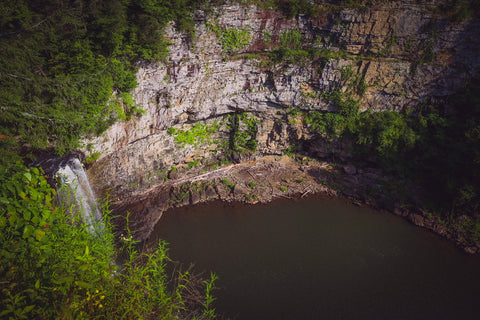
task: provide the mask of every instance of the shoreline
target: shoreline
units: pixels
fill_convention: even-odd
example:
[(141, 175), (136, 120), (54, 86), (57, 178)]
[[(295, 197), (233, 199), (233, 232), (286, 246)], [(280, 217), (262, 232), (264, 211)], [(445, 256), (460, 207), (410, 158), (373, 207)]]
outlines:
[[(140, 241), (145, 241), (151, 234), (164, 213), (170, 209), (206, 203), (216, 200), (237, 205), (265, 204), (280, 199), (299, 200), (316, 196), (331, 198), (342, 198), (356, 205), (389, 212), (402, 217), (415, 225), (426, 229), (452, 242), (469, 254), (480, 254), (480, 243), (468, 238), (468, 231), (461, 223), (467, 218), (462, 216), (453, 223), (445, 221), (422, 209), (417, 199), (405, 199), (399, 194), (391, 195), (396, 191), (381, 187), (389, 179), (376, 168), (357, 168), (352, 165), (341, 165), (305, 158), (299, 161), (287, 156), (265, 156), (258, 159), (225, 166), (212, 171), (202, 172), (199, 167), (198, 172), (179, 173), (177, 177), (144, 189), (134, 190), (127, 194), (113, 196), (112, 209), (115, 214), (125, 215), (127, 211), (131, 213), (130, 218), (130, 230), (136, 230), (135, 237)], [(121, 227), (125, 225), (124, 217), (114, 219), (114, 223)], [(414, 188), (410, 193), (415, 193)]]

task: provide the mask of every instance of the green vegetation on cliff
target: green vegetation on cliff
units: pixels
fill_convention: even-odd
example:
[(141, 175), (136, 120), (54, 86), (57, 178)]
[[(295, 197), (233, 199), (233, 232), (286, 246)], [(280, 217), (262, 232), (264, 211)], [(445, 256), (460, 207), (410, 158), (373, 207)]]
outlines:
[[(55, 193), (38, 168), (29, 169), (18, 163), (8, 167), (0, 166), (0, 268), (0, 318), (5, 319), (162, 319), (209, 319), (214, 318), (212, 290), (216, 278), (213, 274), (210, 281), (200, 282), (189, 276), (188, 272), (181, 272), (171, 279), (166, 270), (168, 260), (165, 243), (161, 242), (154, 254), (138, 253), (127, 228), (118, 245), (114, 245), (114, 237), (108, 220), (104, 229), (94, 232), (77, 216), (66, 213), (70, 210), (57, 205)], [(205, 291), (205, 297), (189, 295), (192, 289)], [(123, 255), (121, 269), (115, 263), (118, 254)], [(108, 219), (108, 206), (104, 206), (104, 212)]]
[(480, 79), (472, 79), (462, 91), (449, 97), (447, 106), (441, 111), (431, 107), (428, 101), (406, 114), (393, 111), (371, 112), (359, 112), (357, 101), (337, 90), (323, 95), (336, 105), (337, 112), (311, 111), (304, 116), (305, 123), (328, 140), (342, 139), (353, 143), (355, 156), (358, 162), (373, 161), (382, 166), (385, 170), (401, 179), (408, 179), (424, 187), (431, 207), (446, 217), (454, 218), (462, 214), (473, 215), (477, 214), (480, 207), (480, 95)]
[[(79, 147), (79, 138), (86, 135), (97, 135), (118, 119), (125, 120), (142, 112), (141, 106), (134, 105), (128, 92), (136, 86), (135, 75), (138, 61), (165, 59), (168, 52), (168, 43), (161, 34), (169, 21), (174, 21), (177, 28), (193, 34), (193, 12), (200, 7), (209, 12), (210, 6), (222, 2), (214, 0), (151, 1), (147, 0), (134, 1), (128, 0), (95, 1), (91, 0), (67, 1), (52, 0), (12, 1), (1, 0), (0, 5), (0, 103), (0, 109), (3, 115), (0, 121), (0, 147), (4, 150), (0, 158), (2, 164), (15, 158), (21, 146), (36, 149), (54, 148), (58, 155)], [(286, 16), (291, 17), (301, 14), (315, 15), (321, 13), (324, 8), (356, 8), (367, 7), (383, 1), (361, 0), (355, 1), (251, 0), (262, 7), (282, 10)], [(289, 30), (280, 35), (281, 46), (271, 54), (278, 59), (303, 60), (332, 54), (328, 52), (316, 52), (305, 50), (299, 30)], [(251, 36), (248, 31), (229, 28), (221, 31), (216, 29), (226, 52), (233, 53), (248, 43)], [(463, 1), (456, 3), (452, 1), (445, 4), (440, 10), (455, 16), (469, 17), (478, 6), (478, 1)]]
[(99, 1), (84, 0), (78, 1), (34, 0), (2, 1), (0, 6), (0, 108), (2, 115), (0, 121), (1, 147), (7, 151), (2, 154), (2, 163), (15, 157), (17, 146), (29, 146), (35, 149), (51, 147), (59, 154), (78, 147), (79, 138), (84, 135), (101, 133), (117, 119), (126, 119), (141, 112), (141, 107), (133, 105), (128, 92), (136, 86), (135, 74), (137, 61), (164, 59), (168, 52), (168, 43), (163, 37), (162, 30), (169, 21), (175, 21), (177, 28), (189, 31), (193, 30), (192, 10), (205, 1), (184, 0), (180, 1), (119, 0)]
[[(198, 283), (185, 272), (171, 278), (166, 272), (167, 257), (165, 244), (161, 243), (154, 254), (137, 253), (134, 242), (126, 231), (119, 244), (115, 244), (114, 235), (107, 220), (104, 232), (92, 234), (88, 226), (57, 203), (55, 193), (39, 169), (25, 167), (16, 161), (24, 149), (34, 150), (52, 148), (59, 154), (78, 148), (81, 136), (97, 135), (118, 119), (125, 120), (142, 112), (141, 106), (135, 105), (129, 92), (135, 87), (137, 62), (164, 59), (168, 52), (168, 43), (161, 32), (169, 21), (175, 21), (177, 29), (193, 31), (192, 11), (204, 1), (94, 0), (65, 1), (57, 0), (28, 0), (10, 1), (0, 0), (0, 131), (0, 280), (0, 318), (21, 319), (91, 319), (196, 318), (205, 319), (214, 317), (212, 302), (213, 281)], [(187, 296), (187, 291), (199, 284), (206, 287), (206, 298)], [(118, 256), (122, 256), (122, 268), (117, 267), (114, 262)]]
[(228, 116), (228, 122), (227, 126), (230, 131), (230, 134), (228, 148), (228, 152), (246, 152), (244, 151), (255, 152), (257, 149), (258, 143), (256, 137), (258, 131), (257, 122), (254, 115), (248, 115), (245, 111), (240, 113), (233, 113)]
[(235, 53), (239, 50), (247, 46), (251, 38), (250, 33), (248, 29), (244, 29), (238, 30), (234, 28), (229, 28), (221, 30), (215, 25), (211, 23), (207, 23), (207, 26), (216, 34), (219, 39), (219, 41), (222, 46), (224, 53), (231, 54)]
[(202, 143), (206, 143), (210, 144), (214, 142), (209, 138), (213, 133), (217, 132), (220, 126), (217, 122), (212, 123), (214, 124), (209, 125), (205, 124), (197, 123), (192, 127), (186, 130), (178, 129), (171, 127), (166, 131), (174, 137), (176, 143), (177, 143), (183, 147), (186, 145), (192, 145), (195, 147)]
[(478, 214), (480, 206), (480, 79), (473, 79), (463, 90), (449, 98), (449, 107), (441, 111), (430, 110), (427, 105), (421, 110), (416, 122), (416, 130), (420, 137), (412, 153), (411, 163), (413, 172), (418, 175), (423, 183), (431, 193), (438, 205), (453, 215), (466, 214)]

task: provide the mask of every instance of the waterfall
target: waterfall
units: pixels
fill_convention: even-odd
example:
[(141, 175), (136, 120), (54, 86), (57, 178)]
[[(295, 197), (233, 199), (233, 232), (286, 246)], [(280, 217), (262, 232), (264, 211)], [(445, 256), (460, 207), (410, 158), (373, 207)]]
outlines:
[(38, 153), (35, 161), (29, 164), (34, 167), (42, 167), (48, 178), (47, 179), (51, 186), (55, 186), (57, 190), (58, 199), (64, 207), (69, 208), (71, 214), (78, 215), (87, 226), (92, 233), (100, 233), (104, 228), (102, 214), (97, 204), (95, 195), (91, 187), (85, 170), (80, 159), (85, 158), (82, 152), (73, 152), (61, 157), (55, 156), (49, 153)]
[(91, 187), (85, 170), (82, 164), (78, 158), (74, 157), (60, 165), (56, 173), (56, 177), (59, 179), (60, 185), (57, 189), (60, 201), (69, 206), (71, 213), (80, 215), (86, 225), (87, 225), (91, 232), (97, 232), (103, 230), (104, 226), (102, 221), (102, 214), (96, 202), (95, 196)]

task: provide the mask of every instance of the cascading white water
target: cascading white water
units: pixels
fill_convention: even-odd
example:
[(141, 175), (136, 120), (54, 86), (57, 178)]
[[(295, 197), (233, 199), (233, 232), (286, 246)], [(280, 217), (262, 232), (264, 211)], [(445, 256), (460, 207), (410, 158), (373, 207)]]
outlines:
[(96, 202), (96, 198), (91, 187), (83, 165), (78, 158), (74, 158), (60, 166), (56, 174), (60, 181), (61, 186), (58, 190), (58, 194), (62, 202), (69, 204), (72, 212), (72, 214), (79, 214), (88, 227), (93, 232), (97, 232), (103, 230), (104, 226), (101, 212)]

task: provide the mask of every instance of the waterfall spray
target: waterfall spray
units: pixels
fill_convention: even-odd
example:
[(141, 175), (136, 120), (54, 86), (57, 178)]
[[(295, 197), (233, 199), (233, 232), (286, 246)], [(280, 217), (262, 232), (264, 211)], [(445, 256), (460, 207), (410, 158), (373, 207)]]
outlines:
[(56, 174), (61, 185), (58, 189), (58, 194), (61, 201), (69, 206), (72, 214), (76, 214), (80, 215), (84, 222), (92, 232), (96, 231), (97, 232), (103, 230), (104, 226), (102, 222), (102, 214), (96, 202), (96, 199), (83, 166), (78, 158), (72, 158), (64, 164), (60, 166)]
[(92, 233), (100, 233), (104, 228), (102, 214), (99, 208), (93, 191), (91, 187), (85, 170), (81, 160), (85, 156), (80, 152), (73, 152), (60, 158), (47, 153), (42, 154), (38, 154), (37, 160), (30, 165), (36, 167), (42, 167), (49, 179), (47, 179), (52, 186), (56, 186), (58, 198), (65, 208), (69, 208), (71, 214), (78, 215), (87, 226)]

